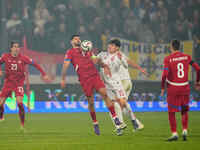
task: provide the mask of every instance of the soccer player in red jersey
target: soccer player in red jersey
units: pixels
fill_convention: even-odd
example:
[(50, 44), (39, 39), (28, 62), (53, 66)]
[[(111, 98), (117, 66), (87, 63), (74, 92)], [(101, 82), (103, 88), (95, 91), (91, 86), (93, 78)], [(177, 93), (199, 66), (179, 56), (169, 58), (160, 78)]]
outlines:
[[(5, 64), (5, 77), (3, 87), (0, 94), (0, 120), (4, 120), (4, 115), (3, 117), (4, 111), (4, 105), (6, 98), (11, 96), (12, 92), (15, 92), (15, 94), (19, 110), (19, 115), (21, 123), (21, 127), (22, 129), (24, 128), (25, 114), (23, 103), (24, 87), (23, 89), (25, 77), (25, 68), (27, 64), (31, 64), (32, 65), (40, 71), (42, 75), (44, 80), (49, 80), (49, 78), (38, 64), (36, 64), (33, 60), (26, 56), (22, 56), (24, 55), (20, 54), (20, 50), (19, 43), (16, 41), (12, 41), (11, 44), (10, 52), (8, 53), (3, 54), (1, 58), (0, 56), (0, 66), (3, 64)], [(0, 76), (2, 76), (2, 72), (0, 69)]]
[[(71, 63), (72, 63), (78, 75), (81, 86), (84, 92), (87, 97), (89, 103), (88, 108), (90, 112), (91, 117), (93, 121), (95, 134), (99, 135), (100, 133), (97, 118), (96, 120), (96, 115), (94, 105), (94, 97), (93, 93), (95, 89), (100, 95), (101, 95), (104, 100), (107, 107), (111, 113), (113, 119), (115, 123), (118, 127), (121, 124), (115, 112), (113, 103), (112, 102), (108, 97), (106, 93), (106, 91), (104, 83), (101, 79), (99, 74), (91, 58), (93, 55), (91, 51), (86, 52), (82, 50), (80, 46), (81, 42), (80, 37), (79, 35), (73, 35), (71, 39), (71, 43), (72, 47), (71, 49), (67, 50), (63, 66), (62, 73), (61, 87), (64, 88), (65, 86), (66, 81), (65, 76), (66, 78), (66, 72), (70, 64)], [(121, 135), (123, 131), (119, 128), (118, 128), (117, 133), (117, 135)], [(105, 66), (104, 67), (105, 71), (109, 73), (107, 66), (102, 63), (100, 64)]]
[(174, 141), (178, 140), (178, 134), (176, 128), (176, 123), (175, 112), (181, 112), (182, 124), (182, 130), (183, 141), (187, 140), (188, 118), (189, 104), (190, 88), (188, 80), (189, 65), (190, 65), (195, 69), (197, 74), (196, 77), (196, 81), (198, 84), (200, 77), (200, 68), (196, 62), (192, 61), (191, 56), (190, 56), (179, 51), (180, 47), (180, 41), (176, 40), (173, 40), (170, 45), (171, 54), (164, 59), (164, 68), (162, 76), (162, 82), (161, 87), (162, 85), (161, 96), (165, 95), (164, 94), (165, 86), (165, 81), (167, 84), (167, 94), (168, 112), (169, 122), (172, 134), (172, 136), (167, 140), (170, 141)]

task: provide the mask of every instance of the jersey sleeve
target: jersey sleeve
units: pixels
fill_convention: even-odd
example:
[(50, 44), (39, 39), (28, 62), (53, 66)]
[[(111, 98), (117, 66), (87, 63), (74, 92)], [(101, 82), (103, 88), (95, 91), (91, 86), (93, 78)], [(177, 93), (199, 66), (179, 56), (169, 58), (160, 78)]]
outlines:
[(97, 55), (97, 58), (102, 59), (103, 58), (103, 54), (105, 53), (101, 52)]
[(163, 68), (162, 67), (163, 70), (162, 75), (161, 88), (164, 89), (165, 87), (165, 82), (168, 75), (169, 69), (169, 63), (167, 58), (164, 59)]
[(64, 63), (67, 62), (71, 61), (72, 59), (72, 51), (70, 50), (68, 50), (65, 55), (64, 59)]
[(34, 64), (34, 61), (30, 58), (27, 56), (23, 56), (23, 59), (26, 64)]
[(195, 69), (196, 73), (196, 82), (199, 82), (200, 80), (200, 67), (197, 63), (192, 60), (191, 56), (189, 56), (189, 64)]
[(126, 55), (124, 53), (120, 52), (122, 56), (121, 60), (122, 64), (125, 68), (129, 68), (128, 67), (127, 59), (128, 59)]
[(43, 76), (47, 75), (46, 74), (40, 65), (36, 63), (30, 58), (27, 56), (23, 56), (23, 59), (26, 64), (30, 64), (34, 66), (39, 72), (40, 70), (40, 72), (42, 75)]

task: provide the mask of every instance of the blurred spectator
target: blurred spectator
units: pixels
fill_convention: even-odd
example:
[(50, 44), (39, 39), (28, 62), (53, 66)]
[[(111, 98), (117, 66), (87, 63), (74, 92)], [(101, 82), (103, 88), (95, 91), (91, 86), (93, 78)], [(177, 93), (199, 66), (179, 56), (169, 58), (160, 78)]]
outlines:
[(43, 30), (45, 23), (49, 20), (50, 16), (48, 9), (46, 7), (44, 0), (38, 0), (37, 5), (36, 3), (36, 8), (34, 12), (34, 20), (35, 24), (36, 28), (35, 26), (34, 32), (44, 32), (40, 30)]
[(194, 31), (192, 31), (194, 39), (197, 40), (197, 39), (200, 40), (200, 18), (199, 14), (200, 16), (200, 11), (199, 10), (195, 10), (193, 14), (192, 22), (191, 26), (192, 24), (193, 30)]
[(86, 39), (85, 40), (87, 39), (90, 40), (89, 33), (85, 26), (84, 25), (80, 25), (79, 30), (78, 28), (78, 33), (79, 33), (82, 40)]
[(170, 32), (167, 24), (161, 23), (159, 26), (159, 27), (156, 33), (155, 34), (155, 35), (157, 38), (156, 42), (159, 43), (163, 43), (170, 42)]
[(145, 13), (143, 18), (143, 22), (146, 24), (150, 23), (153, 17), (154, 18), (156, 14), (156, 8), (154, 3), (150, 0), (145, 0), (144, 3), (144, 7)]
[(68, 32), (66, 24), (62, 23), (60, 24), (59, 24), (56, 34), (56, 36), (52, 42), (54, 43), (54, 48), (55, 46), (54, 53), (64, 53), (69, 46), (67, 48), (68, 42), (66, 41), (69, 41), (70, 35), (67, 34), (67, 30)]
[(18, 40), (21, 41), (24, 33), (24, 29), (22, 23), (22, 22), (19, 18), (18, 14), (14, 12), (11, 17), (7, 22), (6, 25), (6, 29), (8, 32), (8, 37), (10, 41), (14, 40)]
[(18, 14), (14, 12), (11, 16), (11, 18), (7, 21), (6, 25), (6, 29), (9, 30), (11, 28), (17, 27), (16, 26), (21, 24), (22, 22), (19, 18)]
[(172, 29), (172, 38), (180, 40), (187, 40), (188, 39), (187, 32), (187, 31), (183, 24), (177, 21), (175, 25)]
[[(169, 42), (170, 39), (175, 38), (182, 40), (200, 39), (200, 21), (199, 16), (200, 0), (142, 0), (129, 0), (130, 7), (122, 0), (61, 0), (57, 1), (53, 0), (22, 0), (22, 4), (17, 1), (19, 0), (6, 0), (7, 15), (6, 29), (8, 32), (9, 39), (21, 39), (25, 34), (28, 40), (28, 46), (32, 45), (35, 50), (51, 52), (62, 52), (66, 47), (65, 43), (69, 38), (69, 36), (75, 33), (80, 33), (83, 39), (88, 39), (93, 41), (95, 46), (101, 49), (101, 35), (103, 34), (110, 36), (116, 36), (141, 42), (160, 42), (164, 43)], [(43, 46), (48, 42), (47, 46)], [(41, 40), (43, 44), (40, 41)]]
[(88, 24), (92, 22), (97, 15), (97, 12), (94, 6), (90, 5), (89, 0), (84, 0), (83, 3), (83, 5), (81, 9), (80, 10), (81, 13), (83, 18), (86, 20), (84, 21), (88, 23)]
[(141, 3), (141, 0), (134, 0), (136, 1), (131, 1), (130, 6), (131, 4), (131, 9), (132, 9), (134, 13), (137, 18), (142, 20), (144, 18), (145, 12), (143, 3)]
[(44, 28), (40, 28), (39, 31), (39, 32), (34, 33), (33, 38), (33, 40), (32, 49), (40, 52), (46, 52), (44, 51), (49, 52), (47, 51), (51, 52), (49, 48), (51, 47), (49, 45), (52, 43), (48, 41), (50, 40), (45, 36), (45, 32)]

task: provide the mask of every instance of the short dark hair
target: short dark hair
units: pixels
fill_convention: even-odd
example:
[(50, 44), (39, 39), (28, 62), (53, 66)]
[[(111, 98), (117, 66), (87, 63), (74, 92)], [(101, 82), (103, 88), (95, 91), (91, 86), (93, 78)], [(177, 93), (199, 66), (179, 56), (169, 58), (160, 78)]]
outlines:
[(11, 41), (10, 44), (10, 48), (12, 48), (14, 44), (19, 44), (20, 45), (19, 41), (15, 40), (13, 41)]
[(119, 39), (113, 39), (111, 40), (110, 40), (108, 44), (113, 44), (118, 47), (122, 46), (121, 45), (121, 43)]
[(175, 39), (171, 41), (171, 44), (174, 50), (179, 50), (180, 48), (180, 41), (176, 39)]
[(80, 35), (79, 34), (75, 34), (71, 36), (71, 40), (73, 40), (74, 37), (80, 37)]

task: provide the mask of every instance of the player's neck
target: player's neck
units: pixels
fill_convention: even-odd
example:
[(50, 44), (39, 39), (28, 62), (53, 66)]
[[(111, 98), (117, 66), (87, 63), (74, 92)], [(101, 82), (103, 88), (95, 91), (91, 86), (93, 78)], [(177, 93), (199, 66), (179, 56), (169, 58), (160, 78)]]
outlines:
[(73, 48), (80, 48), (80, 46), (73, 46)]
[(11, 53), (12, 58), (13, 57), (17, 57), (19, 55), (15, 53)]
[(179, 52), (179, 50), (173, 50), (171, 53), (173, 54)]

